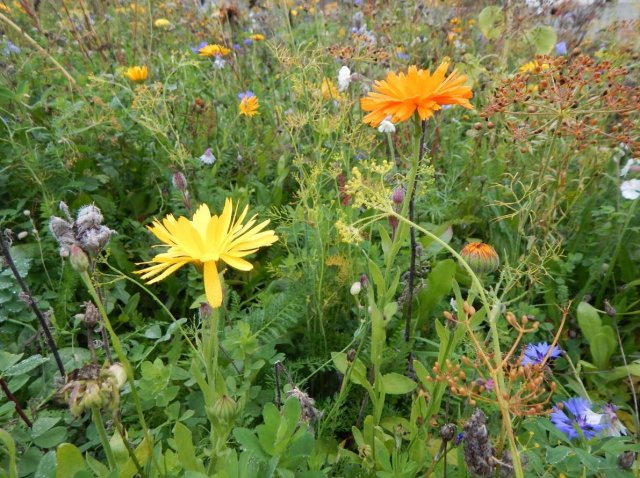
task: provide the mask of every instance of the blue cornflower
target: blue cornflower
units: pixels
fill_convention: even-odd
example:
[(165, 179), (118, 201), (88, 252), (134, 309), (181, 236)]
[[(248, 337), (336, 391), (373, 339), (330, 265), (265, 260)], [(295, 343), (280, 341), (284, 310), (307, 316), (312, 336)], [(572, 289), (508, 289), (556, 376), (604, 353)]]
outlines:
[(250, 38), (247, 38), (243, 40), (243, 44), (247, 46), (251, 45), (253, 42), (254, 41)]
[(569, 399), (563, 402), (564, 406), (562, 409), (555, 407), (550, 415), (550, 419), (557, 429), (567, 435), (569, 439), (578, 438), (580, 435), (576, 429), (580, 429), (585, 439), (590, 439), (603, 430), (604, 426), (600, 424), (601, 415), (594, 412), (591, 408), (591, 403), (587, 400), (580, 397)]
[(566, 55), (568, 50), (567, 51), (567, 46), (566, 42), (563, 41), (556, 44), (555, 49), (557, 55)]
[(408, 60), (410, 59), (410, 55), (406, 53), (402, 52), (398, 52), (396, 55), (398, 59), (403, 60)]
[(239, 93), (238, 94), (238, 98), (241, 102), (244, 98), (250, 98), (256, 95), (252, 92), (253, 91), (248, 90), (247, 91)]
[(522, 366), (541, 364), (547, 355), (549, 354), (547, 361), (559, 357), (563, 351), (556, 345), (550, 352), (550, 345), (544, 341), (537, 344), (528, 344), (525, 349), (522, 361)]
[(193, 52), (194, 53), (198, 54), (202, 48), (203, 48), (209, 44), (205, 41), (201, 42), (196, 46), (194, 47), (190, 47), (190, 48)]
[(7, 41), (7, 43), (3, 51), (4, 55), (8, 56), (12, 54), (18, 54), (21, 52), (20, 48), (10, 41)]

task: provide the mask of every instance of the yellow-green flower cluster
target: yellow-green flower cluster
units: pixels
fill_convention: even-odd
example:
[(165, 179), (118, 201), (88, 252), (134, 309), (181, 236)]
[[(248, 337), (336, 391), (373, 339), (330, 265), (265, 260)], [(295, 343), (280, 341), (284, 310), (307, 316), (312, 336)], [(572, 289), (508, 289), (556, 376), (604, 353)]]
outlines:
[(385, 177), (392, 169), (394, 164), (389, 161), (385, 160), (380, 163), (373, 161), (363, 161), (359, 167), (352, 168), (352, 174), (345, 187), (345, 192), (352, 197), (352, 204), (354, 208), (364, 207), (381, 211), (391, 211), (391, 191), (385, 183)]

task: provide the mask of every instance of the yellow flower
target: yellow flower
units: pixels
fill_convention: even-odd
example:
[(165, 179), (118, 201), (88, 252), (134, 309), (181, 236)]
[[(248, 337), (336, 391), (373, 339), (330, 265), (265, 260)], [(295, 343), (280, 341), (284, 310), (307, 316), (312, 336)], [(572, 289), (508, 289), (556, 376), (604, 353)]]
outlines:
[(154, 25), (157, 28), (167, 29), (171, 27), (172, 26), (171, 22), (167, 19), (163, 18), (158, 18), (160, 19), (155, 20)]
[(248, 212), (248, 205), (238, 217), (238, 209), (233, 207), (231, 199), (227, 198), (221, 215), (212, 215), (206, 204), (200, 205), (190, 221), (185, 217), (176, 218), (170, 214), (161, 221), (155, 220), (149, 230), (168, 247), (166, 251), (157, 255), (149, 262), (142, 264), (154, 264), (136, 272), (149, 284), (155, 283), (164, 279), (185, 265), (190, 263), (203, 268), (206, 299), (212, 307), (221, 307), (223, 297), (217, 262), (222, 261), (231, 267), (244, 271), (253, 270), (253, 265), (242, 258), (276, 242), (278, 238), (272, 230), (263, 231), (269, 220), (256, 225), (255, 215), (247, 223), (242, 224)]
[(389, 116), (394, 124), (409, 119), (416, 111), (421, 120), (427, 120), (444, 105), (459, 105), (469, 109), (473, 108), (469, 100), (472, 96), (471, 88), (465, 84), (467, 77), (459, 74), (454, 70), (449, 76), (445, 77), (449, 64), (445, 60), (432, 75), (429, 71), (420, 69), (415, 66), (410, 66), (407, 73), (398, 73), (390, 72), (386, 79), (382, 81), (376, 81), (373, 87), (373, 91), (360, 101), (362, 110), (371, 112), (364, 117), (364, 122), (376, 127)]
[(0, 3), (0, 12), (10, 13), (11, 11), (10, 7), (2, 3)]
[(208, 44), (198, 50), (199, 55), (205, 57), (226, 56), (230, 54), (231, 50), (223, 46), (216, 44)]
[(519, 68), (519, 72), (523, 73), (544, 71), (550, 68), (549, 63), (541, 63), (537, 60), (535, 61), (531, 61), (526, 63)]
[(264, 41), (265, 39), (264, 35), (260, 34), (254, 34), (249, 37), (249, 38), (254, 41)]
[(148, 70), (147, 66), (135, 66), (125, 69), (124, 76), (130, 80), (136, 82), (141, 82), (145, 81), (148, 77)]
[(324, 78), (321, 85), (321, 92), (324, 100), (334, 99), (338, 99), (340, 95), (339, 94), (337, 89), (332, 80), (328, 78)]
[(241, 99), (239, 106), (240, 114), (246, 116), (252, 117), (258, 114), (258, 110), (260, 106), (258, 99), (255, 95), (251, 94), (245, 94)]

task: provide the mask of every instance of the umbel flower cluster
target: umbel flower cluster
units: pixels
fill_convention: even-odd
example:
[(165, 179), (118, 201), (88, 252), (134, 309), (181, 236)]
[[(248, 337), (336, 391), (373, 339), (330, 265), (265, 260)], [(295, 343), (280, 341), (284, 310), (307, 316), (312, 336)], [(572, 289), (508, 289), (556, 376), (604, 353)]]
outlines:
[(51, 216), (49, 226), (51, 231), (60, 246), (60, 254), (63, 258), (69, 256), (72, 246), (77, 246), (90, 256), (95, 256), (106, 246), (112, 236), (116, 234), (116, 231), (102, 225), (103, 217), (99, 208), (94, 205), (86, 205), (79, 209), (75, 220), (72, 220), (68, 205), (61, 201), (59, 207), (66, 217), (66, 219), (55, 216)]

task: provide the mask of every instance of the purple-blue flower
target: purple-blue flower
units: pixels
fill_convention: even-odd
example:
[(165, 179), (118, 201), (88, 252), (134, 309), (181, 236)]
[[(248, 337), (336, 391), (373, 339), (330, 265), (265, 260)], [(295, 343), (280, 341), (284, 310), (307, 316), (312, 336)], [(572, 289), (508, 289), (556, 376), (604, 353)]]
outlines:
[(196, 46), (194, 47), (190, 47), (190, 48), (193, 52), (194, 53), (198, 54), (203, 47), (207, 46), (208, 43), (205, 41), (201, 42)]
[(406, 53), (402, 52), (397, 52), (396, 56), (397, 56), (398, 59), (403, 60), (408, 60), (410, 59), (410, 55)]
[(567, 51), (567, 46), (566, 42), (563, 41), (556, 44), (555, 49), (557, 55), (566, 55), (568, 50)]
[(251, 45), (253, 42), (254, 41), (250, 38), (246, 38), (243, 40), (243, 44), (247, 46)]
[(238, 94), (238, 98), (241, 102), (244, 98), (250, 98), (256, 95), (252, 92), (253, 91), (248, 90), (247, 91), (239, 93)]
[(522, 361), (522, 366), (530, 365), (541, 364), (547, 356), (547, 361), (559, 357), (563, 351), (556, 345), (550, 352), (550, 345), (544, 341), (537, 344), (528, 344), (525, 349)]
[(579, 429), (586, 440), (590, 439), (602, 431), (603, 427), (600, 423), (600, 419), (601, 415), (594, 412), (591, 408), (591, 403), (587, 400), (578, 396), (577, 398), (571, 398), (563, 402), (564, 407), (561, 409), (555, 407), (550, 415), (550, 419), (557, 429), (565, 434), (571, 439), (580, 437)]

